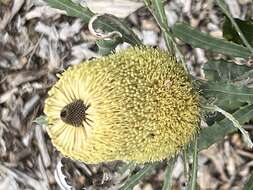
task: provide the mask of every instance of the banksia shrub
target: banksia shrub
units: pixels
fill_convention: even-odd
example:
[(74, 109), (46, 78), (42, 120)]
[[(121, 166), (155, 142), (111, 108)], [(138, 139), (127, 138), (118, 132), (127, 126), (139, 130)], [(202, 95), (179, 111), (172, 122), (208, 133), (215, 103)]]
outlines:
[(49, 92), (49, 97), (47, 98), (44, 111), (47, 116), (49, 125), (47, 128), (48, 133), (55, 147), (64, 155), (88, 163), (96, 163), (115, 160), (130, 160), (141, 163), (160, 160), (171, 157), (180, 151), (194, 136), (198, 132), (199, 114), (200, 110), (199, 105), (198, 93), (194, 90), (190, 80), (182, 65), (176, 62), (175, 58), (162, 50), (144, 47), (138, 48), (136, 47), (121, 51), (121, 52), (97, 59), (88, 61), (72, 67), (59, 76), (59, 80)]

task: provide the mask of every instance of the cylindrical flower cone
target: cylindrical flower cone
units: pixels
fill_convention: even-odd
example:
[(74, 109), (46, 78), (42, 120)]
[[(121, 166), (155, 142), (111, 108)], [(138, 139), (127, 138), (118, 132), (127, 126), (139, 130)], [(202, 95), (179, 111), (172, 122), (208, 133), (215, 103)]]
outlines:
[(46, 101), (44, 111), (47, 116), (49, 124), (47, 128), (48, 133), (55, 147), (65, 156), (88, 163), (98, 163), (107, 161), (120, 160), (134, 161), (140, 163), (162, 160), (162, 159), (169, 158), (179, 152), (194, 136), (198, 131), (198, 127), (200, 111), (198, 95), (182, 65), (176, 62), (175, 58), (164, 51), (156, 49), (143, 47), (139, 48), (132, 48), (104, 57), (79, 64), (70, 68), (59, 76), (59, 80), (52, 88), (49, 92), (49, 96)]

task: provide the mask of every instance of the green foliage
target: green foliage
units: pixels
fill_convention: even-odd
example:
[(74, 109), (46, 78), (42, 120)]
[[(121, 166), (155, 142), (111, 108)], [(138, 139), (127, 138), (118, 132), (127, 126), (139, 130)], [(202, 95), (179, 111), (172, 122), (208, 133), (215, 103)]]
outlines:
[(251, 52), (246, 48), (237, 44), (230, 42), (228, 42), (222, 39), (215, 38), (192, 27), (184, 23), (178, 23), (173, 26), (172, 30), (174, 35), (175, 36), (179, 38), (183, 41), (195, 47), (201, 48), (215, 52), (221, 53), (225, 55), (229, 55), (234, 57), (238, 57), (247, 58), (251, 56)]
[(248, 49), (251, 53), (253, 53), (253, 49), (249, 42), (248, 41), (245, 37), (241, 29), (238, 25), (235, 20), (232, 16), (228, 9), (228, 8), (225, 2), (223, 1), (225, 0), (216, 0), (216, 2), (220, 8), (229, 20), (239, 36), (243, 43)]
[[(97, 30), (97, 29), (102, 30), (106, 33), (108, 33), (116, 31), (120, 32), (122, 34), (122, 38), (112, 39), (108, 41), (105, 41), (105, 40), (97, 42), (100, 49), (99, 51), (103, 54), (107, 54), (113, 50), (117, 45), (118, 44), (124, 42), (130, 43), (132, 45), (139, 45), (142, 43), (141, 42), (137, 36), (130, 28), (126, 22), (112, 15), (107, 14), (97, 17), (93, 24), (94, 29)], [(90, 20), (95, 14), (86, 7), (83, 7), (75, 3), (70, 0), (48, 0), (48, 4), (53, 7), (58, 9), (65, 10), (68, 16), (77, 17), (81, 18), (82, 19), (84, 23), (88, 24)], [(103, 49), (106, 47), (108, 50)]]
[(47, 125), (48, 123), (45, 115), (42, 115), (38, 117), (32, 122), (34, 122), (42, 126), (43, 125)]
[[(253, 118), (252, 112), (253, 104), (253, 88), (249, 88), (246, 83), (243, 82), (243, 80), (248, 79), (252, 72), (252, 68), (245, 65), (238, 65), (234, 63), (223, 60), (217, 60), (213, 61), (209, 61), (205, 64), (204, 69), (206, 77), (209, 81), (200, 81), (200, 87), (202, 96), (209, 100), (214, 100), (214, 104), (229, 112), (242, 124), (243, 124)], [(199, 140), (199, 150), (207, 148), (211, 145), (223, 139), (227, 135), (232, 132), (236, 132), (236, 128), (233, 128), (232, 122), (228, 118), (224, 118), (221, 114), (217, 114), (216, 116), (207, 118), (207, 122), (210, 127), (202, 129), (198, 138)]]
[[(211, 60), (204, 65), (204, 69), (205, 75), (208, 81), (201, 81), (200, 90), (201, 88), (201, 94), (207, 99), (214, 99), (215, 101), (214, 103), (218, 106), (229, 112), (235, 110), (241, 106), (245, 105), (245, 103), (253, 103), (253, 89), (248, 87), (247, 87), (246, 83), (244, 84), (243, 80), (248, 78), (252, 70), (251, 68), (245, 65), (238, 65), (234, 63), (223, 60)], [(241, 76), (248, 74), (244, 78)]]
[[(207, 81), (199, 81), (199, 88), (203, 97), (207, 98), (207, 102), (213, 99), (214, 104), (231, 113), (234, 118), (241, 124), (247, 122), (253, 118), (253, 89), (248, 87), (245, 81), (252, 78), (253, 76), (252, 68), (244, 65), (236, 65), (235, 63), (223, 60), (216, 60), (214, 61), (208, 61), (204, 68), (205, 74)], [(191, 27), (183, 23), (177, 23), (172, 29), (174, 35), (190, 45), (212, 51), (235, 57), (249, 58), (251, 54), (250, 50), (240, 45), (212, 37), (209, 35)], [(233, 127), (233, 122), (229, 119), (220, 114), (215, 115), (217, 116), (207, 118), (208, 128), (202, 129), (198, 137), (198, 150), (206, 149), (213, 144), (219, 142), (228, 134), (236, 131), (238, 129)], [(194, 150), (193, 145), (190, 150)], [(247, 33), (243, 34), (247, 37)]]
[(209, 81), (235, 81), (239, 77), (252, 70), (252, 68), (245, 65), (238, 65), (232, 62), (230, 62), (220, 59), (222, 60), (211, 60), (204, 64), (204, 70), (205, 76), (208, 80)]
[(173, 187), (172, 186), (171, 180), (172, 181), (171, 175), (172, 177), (172, 173), (174, 166), (175, 162), (177, 158), (178, 157), (174, 157), (172, 158), (168, 161), (167, 166), (165, 171), (164, 182), (162, 190), (169, 190)]
[(151, 171), (155, 169), (155, 168), (159, 163), (155, 162), (157, 163), (148, 164), (144, 165), (144, 167), (135, 174), (133, 175), (126, 181), (124, 186), (119, 189), (121, 190), (132, 190), (134, 186), (138, 184), (143, 178), (149, 174), (150, 174)]
[(243, 190), (252, 190), (253, 188), (253, 172), (250, 177), (244, 187)]
[[(170, 31), (168, 26), (163, 4), (162, 0), (145, 0), (146, 5), (151, 11), (160, 27), (165, 40), (166, 46), (171, 53), (176, 53), (180, 56), (181, 62), (185, 62), (175, 42), (174, 36), (192, 46), (229, 56), (232, 60), (236, 57), (247, 59), (252, 56), (253, 36), (253, 20), (245, 21), (233, 18), (222, 0), (215, 1), (226, 16), (223, 25), (223, 35), (224, 39), (215, 38), (192, 27), (184, 23), (176, 23)], [(232, 116), (238, 120), (241, 125), (253, 119), (253, 89), (247, 85), (247, 79), (253, 79), (253, 72), (252, 68), (245, 65), (238, 65), (231, 61), (221, 59), (219, 60), (210, 60), (204, 65), (204, 70), (207, 81), (197, 81), (200, 92), (205, 99), (205, 103), (212, 103), (232, 114)], [(209, 126), (201, 130), (197, 140), (191, 148), (194, 153), (193, 155), (194, 161), (191, 179), (189, 189), (196, 189), (197, 163), (197, 150), (199, 151), (207, 148), (213, 144), (219, 142), (227, 135), (233, 132), (237, 131), (230, 119), (220, 114), (215, 116), (207, 115), (206, 119)], [(95, 30), (99, 29), (106, 33), (117, 31), (121, 33), (123, 37), (112, 37), (109, 39), (99, 39), (96, 43), (99, 49), (99, 54), (106, 55), (112, 52), (119, 43), (127, 42), (133, 45), (141, 45), (141, 41), (137, 37), (124, 21), (111, 15), (101, 15), (94, 21), (93, 26)], [(48, 0), (49, 4), (53, 7), (67, 11), (68, 16), (78, 17), (82, 18), (84, 23), (88, 24), (90, 20), (95, 14), (87, 8), (78, 5), (69, 0)], [(158, 163), (145, 164), (144, 167), (126, 181), (121, 190), (130, 190), (154, 169)], [(175, 159), (170, 161), (166, 169), (163, 190), (168, 190), (171, 186), (171, 174)], [(253, 188), (253, 174), (245, 186), (244, 190), (248, 190)], [(46, 124), (46, 120), (44, 116), (36, 118), (35, 122), (41, 124)], [(132, 171), (135, 165), (131, 163), (124, 168)]]
[(77, 17), (82, 18), (85, 23), (88, 23), (92, 16), (94, 16), (94, 13), (92, 12), (87, 8), (81, 6), (75, 3), (70, 0), (48, 0), (48, 4), (52, 7), (63, 10), (65, 10), (68, 16)]
[(118, 18), (112, 15), (105, 14), (105, 15), (98, 17), (96, 21), (94, 22), (94, 26), (95, 30), (97, 28), (106, 32), (110, 32), (117, 31), (121, 33), (122, 35), (122, 40), (134, 46), (135, 45), (140, 45), (142, 44), (138, 37), (137, 36), (131, 29), (125, 21)]
[[(236, 65), (235, 63), (222, 60), (218, 60), (214, 61), (208, 61), (204, 67), (205, 74), (208, 81), (199, 81), (200, 85), (199, 87), (202, 95), (207, 99), (214, 99), (214, 104), (230, 112), (235, 114), (236, 118), (242, 123), (249, 121), (253, 116), (249, 114), (251, 111), (241, 106), (247, 105), (251, 105), (253, 100), (253, 89), (249, 87), (241, 81), (250, 77), (252, 77), (252, 68), (242, 65)], [(178, 23), (173, 28), (173, 34), (185, 42), (188, 43), (194, 47), (198, 47), (232, 56), (239, 57), (248, 58), (251, 54), (248, 49), (233, 43), (230, 43), (223, 40), (214, 38), (191, 27), (183, 23)], [(210, 122), (210, 118), (207, 118), (210, 127), (204, 129), (200, 132), (199, 139), (199, 149), (207, 148), (207, 147), (221, 139), (226, 135), (237, 130), (231, 127), (232, 123), (230, 121), (219, 114), (215, 117), (211, 118), (212, 122)]]
[(197, 177), (198, 161), (198, 140), (196, 137), (194, 140), (193, 155), (193, 159), (192, 170), (189, 186), (189, 188), (187, 189), (192, 190), (196, 190), (197, 188)]
[[(218, 142), (222, 140), (228, 134), (236, 131), (236, 128), (232, 127), (232, 123), (228, 118), (224, 118), (223, 120), (216, 122), (212, 125), (207, 128), (202, 129), (199, 136), (198, 137), (198, 147), (199, 151), (207, 148), (213, 144)], [(238, 123), (243, 124), (247, 122), (251, 119), (253, 118), (253, 104), (250, 104), (243, 107), (241, 107), (236, 111), (233, 113), (231, 114), (240, 122)]]
[(116, 47), (120, 42), (121, 44), (121, 39), (118, 37), (114, 38), (105, 40), (97, 40), (96, 43), (99, 49), (99, 54), (103, 55), (107, 55), (111, 53)]
[[(221, 81), (217, 82), (209, 81), (211, 82), (203, 82), (201, 86), (202, 91), (201, 92), (202, 95), (208, 99), (209, 98), (216, 98), (216, 102), (215, 102), (217, 105), (217, 102), (229, 102), (227, 103), (232, 104), (236, 101), (244, 103), (253, 103), (253, 88), (249, 88), (245, 85), (239, 84), (241, 85), (237, 85), (230, 82), (225, 82)], [(222, 104), (218, 106), (221, 107), (226, 106)], [(227, 100), (229, 101), (224, 101)]]
[[(244, 45), (244, 44), (240, 37), (235, 28), (232, 24), (230, 20), (229, 20), (226, 16), (222, 27), (223, 33), (223, 37), (228, 40), (234, 42), (238, 44)], [(253, 46), (253, 20), (246, 20), (246, 21), (235, 18), (234, 20), (241, 30), (243, 34), (251, 46)]]
[(146, 5), (150, 10), (153, 14), (154, 18), (155, 18), (157, 23), (160, 27), (165, 41), (166, 46), (168, 50), (171, 54), (177, 54), (179, 58), (181, 63), (182, 63), (185, 70), (188, 71), (184, 58), (176, 43), (173, 35), (172, 32), (168, 26), (167, 22), (167, 18), (165, 12), (163, 3), (165, 3), (161, 0), (153, 0), (155, 1), (149, 0), (144, 0), (144, 1)]
[(136, 167), (136, 163), (132, 162), (127, 163), (123, 164), (124, 165), (120, 167), (118, 171), (120, 174), (125, 174), (123, 173), (130, 171), (128, 172), (132, 173)]
[(171, 36), (167, 23), (168, 22), (167, 19), (164, 8), (163, 3), (161, 0), (156, 0), (152, 1), (148, 0), (145, 0), (146, 5), (148, 6), (153, 13), (154, 16), (157, 22), (161, 28), (164, 38), (166, 46), (170, 53), (173, 53), (173, 44), (172, 46), (173, 38)]

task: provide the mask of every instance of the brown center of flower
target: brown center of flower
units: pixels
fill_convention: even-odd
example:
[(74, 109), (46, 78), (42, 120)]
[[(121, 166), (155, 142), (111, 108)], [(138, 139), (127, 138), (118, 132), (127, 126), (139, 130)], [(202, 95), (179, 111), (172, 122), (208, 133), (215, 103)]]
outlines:
[(78, 99), (80, 100), (76, 100), (71, 103), (70, 103), (63, 108), (60, 113), (60, 116), (63, 122), (64, 121), (66, 123), (74, 126), (77, 127), (82, 125), (82, 122), (86, 120), (86, 113), (85, 113), (88, 108), (89, 107), (85, 105), (82, 100)]

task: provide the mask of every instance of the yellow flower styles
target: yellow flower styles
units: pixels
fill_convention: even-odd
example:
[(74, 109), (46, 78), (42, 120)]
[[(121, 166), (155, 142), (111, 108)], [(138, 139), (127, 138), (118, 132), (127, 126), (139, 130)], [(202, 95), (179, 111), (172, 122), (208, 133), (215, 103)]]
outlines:
[(198, 132), (199, 114), (200, 110), (199, 106), (198, 93), (194, 90), (190, 80), (182, 65), (176, 62), (175, 58), (164, 51), (156, 49), (144, 47), (135, 47), (104, 57), (79, 64), (70, 68), (59, 76), (59, 80), (49, 92), (49, 96), (46, 101), (44, 111), (47, 116), (49, 124), (47, 128), (48, 133), (55, 147), (65, 156), (88, 163), (98, 163), (106, 161), (119, 160), (130, 160), (140, 163), (155, 161), (171, 157), (180, 151), (193, 137)]

